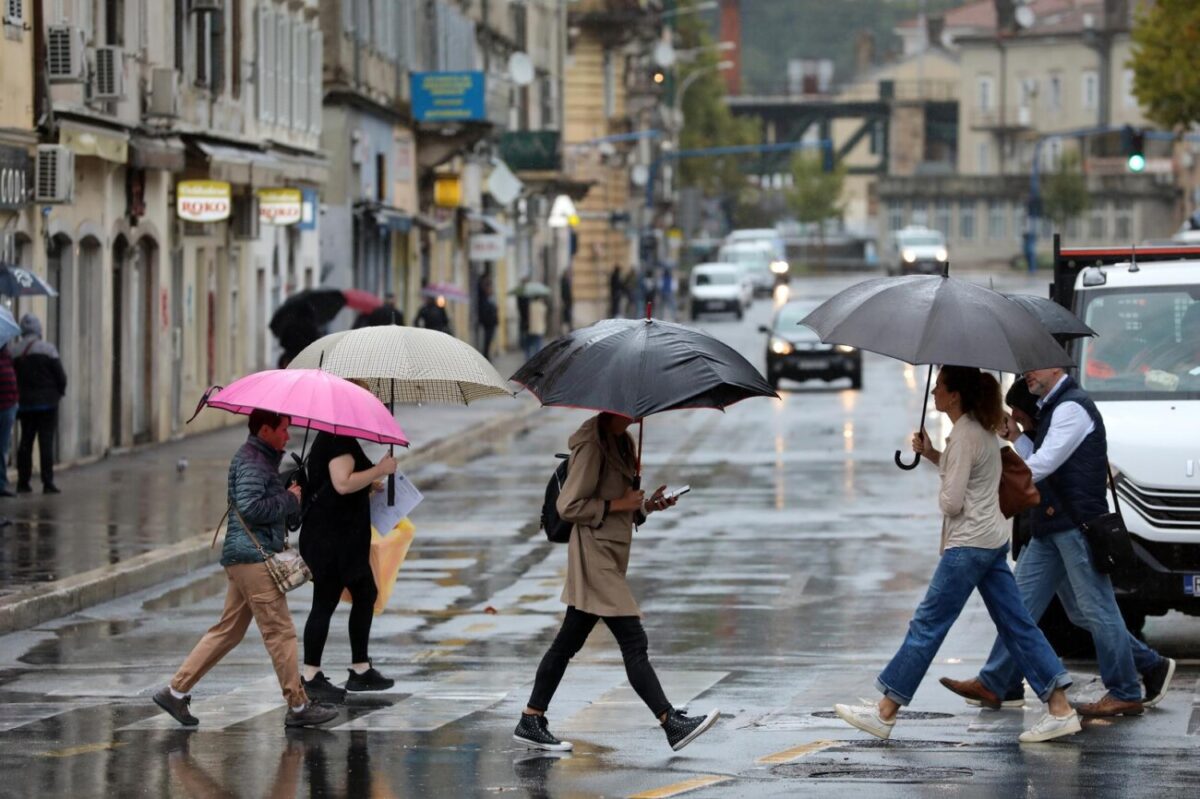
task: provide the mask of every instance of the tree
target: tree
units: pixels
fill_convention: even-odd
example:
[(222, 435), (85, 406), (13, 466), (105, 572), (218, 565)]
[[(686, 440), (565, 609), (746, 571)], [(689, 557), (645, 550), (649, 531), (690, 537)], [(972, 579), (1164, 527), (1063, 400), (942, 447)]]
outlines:
[(822, 263), (824, 261), (825, 245), (825, 221), (841, 215), (843, 208), (841, 200), (846, 172), (844, 164), (838, 164), (831, 172), (824, 169), (824, 160), (821, 156), (799, 151), (791, 160), (792, 187), (787, 191), (787, 202), (800, 223), (817, 224)]
[(1192, 0), (1159, 0), (1155, 3), (1140, 4), (1132, 33), (1133, 47), (1132, 57), (1127, 64), (1134, 72), (1134, 94), (1150, 120), (1163, 129), (1182, 131), (1200, 121), (1200, 71), (1196, 67), (1196, 53), (1200, 45), (1200, 4)]
[(1078, 217), (1088, 209), (1090, 200), (1085, 179), (1081, 169), (1081, 158), (1075, 150), (1067, 150), (1059, 160), (1057, 169), (1046, 177), (1043, 183), (1042, 197), (1043, 211), (1046, 217), (1052, 220), (1059, 229), (1064, 228), (1069, 221)]

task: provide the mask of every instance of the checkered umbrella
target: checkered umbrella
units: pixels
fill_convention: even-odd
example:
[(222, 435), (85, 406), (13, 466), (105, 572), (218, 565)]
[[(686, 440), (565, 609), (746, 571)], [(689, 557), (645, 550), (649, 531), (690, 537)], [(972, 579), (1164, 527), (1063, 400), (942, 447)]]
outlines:
[(391, 325), (379, 327), (368, 327), (330, 334), (314, 342), (299, 353), (288, 368), (319, 368), (344, 378), (364, 381), (375, 396), (387, 403), (423, 404), (428, 403), (466, 404), (492, 396), (514, 396), (503, 379), (480, 353), (466, 343), (447, 334), (427, 329)]

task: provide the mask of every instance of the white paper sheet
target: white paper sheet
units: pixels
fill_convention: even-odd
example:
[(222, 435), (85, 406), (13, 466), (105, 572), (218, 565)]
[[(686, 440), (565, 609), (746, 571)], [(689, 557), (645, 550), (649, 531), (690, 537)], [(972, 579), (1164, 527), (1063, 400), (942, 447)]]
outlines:
[(409, 515), (423, 501), (423, 494), (402, 474), (397, 472), (395, 476), (395, 505), (388, 506), (387, 478), (383, 479), (384, 489), (372, 494), (370, 503), (372, 524), (381, 535), (388, 535), (398, 522)]

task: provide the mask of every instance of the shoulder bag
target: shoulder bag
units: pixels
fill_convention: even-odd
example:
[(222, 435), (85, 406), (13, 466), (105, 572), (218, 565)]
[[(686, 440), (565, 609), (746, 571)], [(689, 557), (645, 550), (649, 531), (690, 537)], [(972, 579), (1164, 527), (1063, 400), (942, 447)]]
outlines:
[(261, 555), (272, 579), (281, 592), (285, 594), (309, 582), (312, 578), (312, 573), (298, 552), (288, 546), (286, 532), (283, 551), (272, 553), (265, 550), (257, 540), (250, 527), (237, 509), (236, 504), (231, 503), (231, 508), (238, 518), (248, 536)]
[[(1123, 520), (1115, 487), (1115, 481), (1111, 469), (1107, 468), (1107, 483), (1112, 495), (1115, 510), (1085, 521), (1078, 519), (1065, 495), (1060, 492), (1059, 498), (1072, 521), (1078, 526), (1088, 543), (1094, 568), (1101, 574), (1111, 574), (1132, 565), (1136, 558), (1129, 533)], [(1057, 487), (1052, 481), (1052, 487)]]
[(1002, 469), (999, 487), (999, 506), (1005, 518), (1011, 518), (1024, 511), (1036, 507), (1041, 501), (1040, 493), (1033, 480), (1031, 471), (1019, 454), (1012, 447), (1004, 446), (1001, 450)]

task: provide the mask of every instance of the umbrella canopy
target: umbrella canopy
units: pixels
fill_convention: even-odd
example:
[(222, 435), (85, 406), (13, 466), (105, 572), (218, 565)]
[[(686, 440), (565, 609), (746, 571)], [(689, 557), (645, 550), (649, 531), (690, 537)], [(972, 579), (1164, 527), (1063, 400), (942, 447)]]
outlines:
[(421, 289), (421, 295), (427, 297), (442, 297), (449, 301), (460, 302), (464, 302), (468, 300), (468, 295), (463, 289), (456, 285), (445, 283), (430, 283)]
[(43, 279), (30, 271), (12, 264), (0, 264), (0, 295), (9, 296), (28, 296), (35, 295), (58, 296), (58, 292)]
[(515, 287), (508, 292), (513, 296), (530, 298), (539, 297), (549, 297), (552, 293), (550, 288), (546, 284), (535, 281), (528, 281)]
[(336, 375), (365, 381), (374, 395), (385, 402), (467, 404), (491, 396), (514, 396), (503, 379), (480, 353), (468, 344), (442, 332), (425, 329), (389, 325), (332, 333), (304, 348), (289, 365), (290, 369), (322, 369)]
[(1048, 332), (1055, 336), (1065, 339), (1078, 338), (1098, 335), (1093, 330), (1069, 310), (1051, 299), (1034, 295), (1018, 294), (1007, 294), (1008, 299), (1020, 305), (1036, 318)]
[(778, 397), (760, 373), (733, 348), (699, 330), (655, 319), (611, 319), (595, 323), (551, 342), (510, 378), (535, 395), (545, 405), (576, 407), (610, 412), (633, 419), (668, 410), (688, 408), (722, 408), (752, 396)]
[(0, 306), (0, 341), (6, 341), (20, 335), (21, 331), (18, 323), (7, 308)]
[(942, 276), (909, 276), (868, 280), (845, 289), (822, 304), (798, 323), (812, 328), (825, 343), (849, 345), (915, 364), (957, 365), (1020, 374), (1034, 369), (1071, 366), (1072, 359), (1031, 313), (998, 292), (961, 280)]
[(368, 313), (381, 305), (382, 301), (368, 292), (354, 289), (318, 288), (300, 291), (288, 297), (273, 314), (269, 324), (270, 330), (278, 337), (282, 337), (289, 327), (297, 324), (321, 326), (327, 324), (347, 305), (361, 313)]
[(323, 371), (309, 369), (265, 370), (242, 378), (227, 386), (210, 388), (200, 404), (248, 416), (257, 408), (289, 416), (293, 425), (384, 444), (408, 445), (408, 440), (388, 409), (369, 392), (341, 378)]

